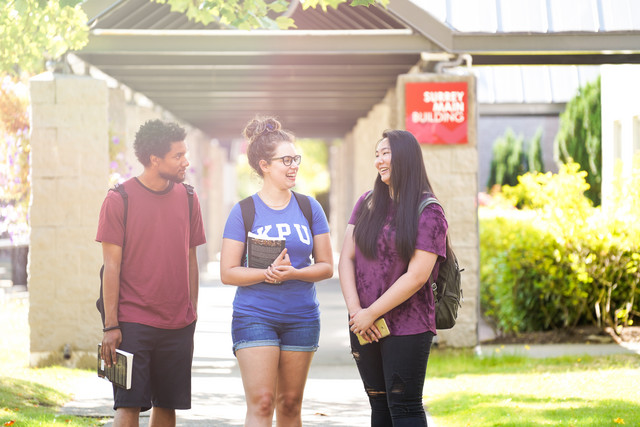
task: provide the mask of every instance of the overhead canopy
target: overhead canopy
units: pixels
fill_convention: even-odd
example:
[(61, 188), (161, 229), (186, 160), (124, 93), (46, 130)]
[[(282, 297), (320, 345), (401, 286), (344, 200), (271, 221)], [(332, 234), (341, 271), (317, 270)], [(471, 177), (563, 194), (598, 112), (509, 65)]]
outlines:
[(301, 137), (339, 138), (345, 135), (395, 85), (397, 77), (419, 64), (423, 53), (472, 54), (474, 64), (543, 64), (640, 62), (640, 31), (550, 33), (464, 33), (455, 30), (409, 0), (392, 0), (387, 8), (342, 6), (326, 11), (296, 8), (292, 14), (298, 29), (282, 31), (275, 30), (247, 31), (220, 28), (218, 24), (203, 25), (190, 22), (181, 14), (171, 11), (169, 6), (145, 0), (88, 0), (83, 4), (91, 26), (89, 45), (75, 54), (83, 60), (160, 105), (182, 120), (221, 140), (238, 138), (244, 125), (255, 114), (277, 115), (286, 127)]

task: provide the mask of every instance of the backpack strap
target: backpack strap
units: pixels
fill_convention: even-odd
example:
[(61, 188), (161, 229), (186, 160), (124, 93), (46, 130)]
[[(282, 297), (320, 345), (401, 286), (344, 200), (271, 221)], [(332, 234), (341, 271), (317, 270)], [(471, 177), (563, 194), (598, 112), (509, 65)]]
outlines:
[[(431, 204), (436, 204), (441, 207), (444, 211), (442, 204), (434, 197), (429, 197), (423, 200), (422, 200), (419, 206), (419, 211), (418, 216), (420, 216), (426, 207)], [(446, 242), (446, 253), (448, 257), (449, 255), (450, 249), (448, 236)], [(434, 280), (431, 286), (432, 286), (434, 292), (436, 292), (436, 288), (437, 284)], [(431, 281), (431, 275), (428, 280)], [(433, 275), (433, 270), (432, 273)]]
[(119, 183), (112, 188), (108, 191), (114, 191), (118, 192), (121, 196), (123, 200), (123, 207), (124, 205), (123, 214), (123, 226), (124, 230), (122, 247), (124, 250), (124, 245), (126, 237), (126, 228), (128, 213), (128, 194), (127, 194), (123, 184)]
[(188, 198), (189, 212), (189, 218), (191, 219), (193, 208), (194, 191), (194, 187), (191, 185), (184, 183), (183, 184), (186, 190)]
[(244, 248), (241, 259), (241, 266), (245, 265), (245, 261), (247, 252), (247, 247), (248, 233), (251, 231), (255, 217), (255, 203), (252, 197), (253, 196), (249, 196), (239, 202), (241, 210), (244, 225), (245, 233), (245, 241)]
[(252, 196), (249, 196), (239, 202), (242, 214), (243, 221), (245, 230), (245, 234), (251, 231), (255, 217), (255, 205)]
[(444, 212), (444, 209), (441, 203), (434, 197), (428, 197), (421, 202), (419, 206), (419, 216), (427, 206), (431, 204), (436, 204), (440, 206), (443, 210)]
[(311, 204), (308, 196), (292, 191), (292, 192), (296, 199), (300, 208), (304, 215), (308, 223), (311, 234), (314, 235), (313, 230), (313, 220)]

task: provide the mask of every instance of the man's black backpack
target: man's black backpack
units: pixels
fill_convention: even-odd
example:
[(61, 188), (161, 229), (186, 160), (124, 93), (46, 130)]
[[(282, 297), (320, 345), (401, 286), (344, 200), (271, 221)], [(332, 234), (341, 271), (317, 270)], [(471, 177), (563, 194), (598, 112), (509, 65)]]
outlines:
[[(440, 264), (437, 278), (431, 285), (434, 295), (435, 307), (436, 329), (450, 329), (455, 325), (459, 308), (463, 299), (461, 284), (461, 272), (465, 269), (460, 269), (456, 256), (452, 249), (447, 234), (446, 243), (446, 259)], [(435, 203), (442, 207), (438, 200), (432, 197), (429, 197), (421, 202), (419, 209), (419, 216), (427, 205)], [(431, 276), (427, 284), (432, 281)]]
[[(122, 197), (124, 206), (123, 213), (123, 218), (124, 234), (122, 247), (124, 251), (128, 210), (128, 195), (125, 190), (123, 184), (117, 184), (108, 191), (117, 191)], [(103, 295), (103, 280), (104, 266), (103, 264), (99, 272), (100, 282), (100, 291), (99, 296), (96, 302), (96, 307), (101, 315), (103, 326), (105, 326), (105, 315)], [(188, 184), (183, 183), (187, 192), (189, 209), (189, 217), (190, 219), (193, 208), (194, 187)]]
[[(249, 196), (239, 202), (242, 214), (245, 231), (245, 249), (244, 249), (241, 261), (241, 265), (245, 265), (247, 248), (246, 247), (246, 240), (247, 234), (251, 231), (255, 217), (255, 205), (252, 196)], [(309, 230), (313, 236), (313, 231), (312, 227), (313, 223), (311, 205), (308, 197), (302, 194), (292, 191), (294, 196), (309, 225)]]

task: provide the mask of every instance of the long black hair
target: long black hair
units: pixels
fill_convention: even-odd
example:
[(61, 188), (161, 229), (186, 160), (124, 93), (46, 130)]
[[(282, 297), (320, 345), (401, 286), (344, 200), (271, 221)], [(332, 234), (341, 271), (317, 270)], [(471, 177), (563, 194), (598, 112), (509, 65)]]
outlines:
[(391, 164), (390, 187), (381, 180), (379, 173), (376, 178), (372, 192), (360, 206), (357, 215), (354, 232), (355, 242), (362, 253), (368, 258), (373, 259), (377, 254), (377, 241), (383, 227), (391, 204), (397, 208), (392, 224), (396, 231), (396, 248), (401, 258), (407, 262), (410, 260), (415, 250), (419, 218), (418, 209), (424, 193), (433, 193), (425, 168), (421, 148), (416, 139), (410, 132), (402, 130), (386, 130), (378, 144), (384, 139), (388, 139), (391, 152)]

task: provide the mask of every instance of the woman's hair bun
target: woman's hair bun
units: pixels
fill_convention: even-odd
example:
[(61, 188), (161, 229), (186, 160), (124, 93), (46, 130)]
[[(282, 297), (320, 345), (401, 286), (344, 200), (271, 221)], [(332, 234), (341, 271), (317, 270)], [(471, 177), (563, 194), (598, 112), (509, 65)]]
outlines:
[(281, 129), (281, 125), (279, 121), (272, 117), (256, 117), (249, 122), (246, 126), (243, 132), (243, 136), (250, 142), (253, 142), (259, 136), (269, 132), (273, 132), (277, 131)]

